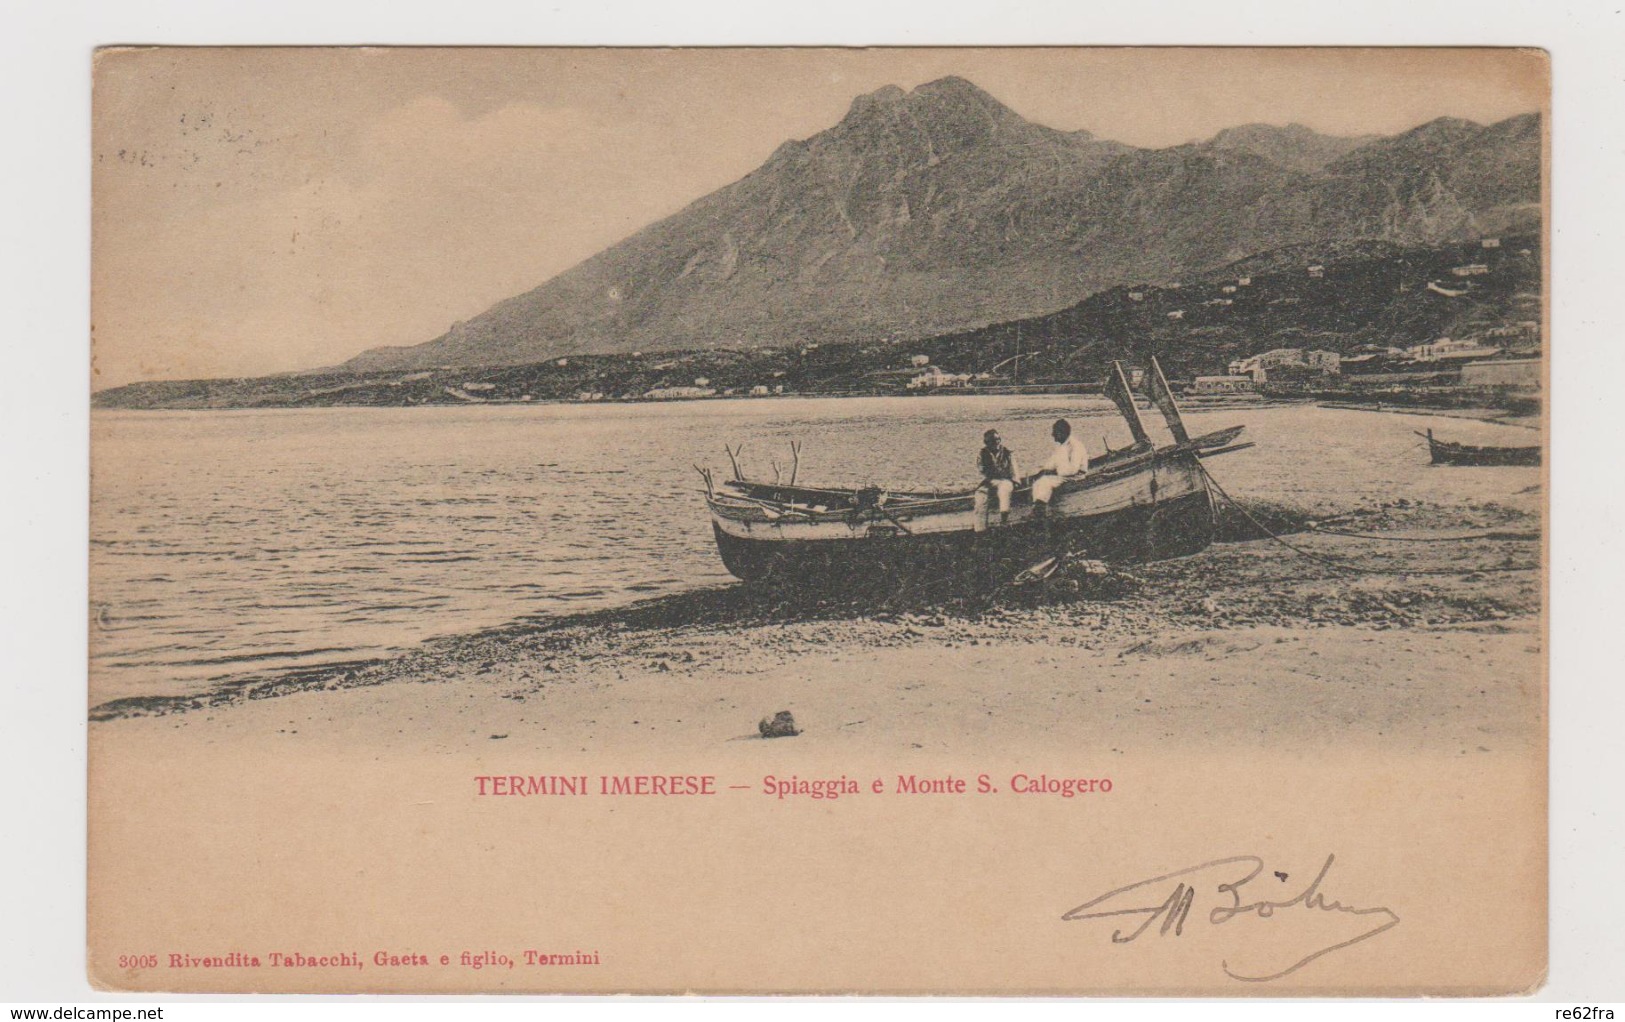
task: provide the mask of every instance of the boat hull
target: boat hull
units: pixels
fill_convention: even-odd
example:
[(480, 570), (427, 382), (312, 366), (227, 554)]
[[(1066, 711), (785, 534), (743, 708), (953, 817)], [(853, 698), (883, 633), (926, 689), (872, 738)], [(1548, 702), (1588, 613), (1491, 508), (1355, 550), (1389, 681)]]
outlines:
[(859, 584), (879, 578), (940, 578), (975, 587), (1006, 581), (1026, 566), (1062, 550), (1105, 561), (1132, 562), (1188, 555), (1209, 546), (1213, 532), (1213, 507), (1206, 487), (1166, 500), (1131, 504), (1093, 514), (1038, 518), (1029, 514), (1010, 525), (977, 531), (972, 528), (911, 533), (882, 521), (841, 538), (791, 539), (744, 535), (713, 519), (713, 530), (722, 561), (732, 575), (748, 582), (787, 585), (818, 584)]
[(1430, 429), (1426, 432), (1416, 432), (1428, 443), (1431, 463), (1435, 465), (1478, 466), (1539, 466), (1542, 462), (1542, 448), (1537, 446), (1525, 447), (1480, 447), (1436, 439)]
[(703, 469), (714, 534), (724, 566), (740, 580), (796, 586), (831, 583), (850, 589), (907, 578), (934, 578), (951, 587), (1005, 583), (1027, 568), (1061, 554), (1097, 560), (1129, 562), (1188, 555), (1209, 546), (1214, 530), (1214, 509), (1202, 458), (1250, 448), (1250, 443), (1235, 443), (1240, 425), (1191, 438), (1159, 365), (1153, 357), (1148, 377), (1153, 402), (1166, 419), (1174, 444), (1157, 448), (1145, 430), (1122, 365), (1115, 363), (1104, 390), (1124, 416), (1135, 443), (1091, 459), (1084, 475), (1054, 482), (1045, 505), (1033, 502), (1033, 484), (1015, 486), (1007, 514), (989, 508), (986, 492), (902, 492), (870, 486), (848, 491), (797, 486), (772, 484), (744, 479), (734, 459), (734, 481), (718, 487)]
[(1539, 466), (1541, 462), (1541, 447), (1504, 448), (1484, 447), (1474, 447), (1432, 440), (1430, 449), (1431, 463), (1437, 465), (1474, 466)]

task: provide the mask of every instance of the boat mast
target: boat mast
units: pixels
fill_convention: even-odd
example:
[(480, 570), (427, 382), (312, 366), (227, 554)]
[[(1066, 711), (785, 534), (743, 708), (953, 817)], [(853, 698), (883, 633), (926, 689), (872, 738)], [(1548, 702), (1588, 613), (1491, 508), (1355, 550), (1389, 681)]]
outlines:
[(1149, 444), (1149, 437), (1139, 416), (1137, 407), (1120, 362), (1113, 360), (1111, 373), (1104, 388), (1105, 396), (1112, 400), (1126, 421), (1136, 444)]
[(1190, 438), (1183, 423), (1181, 414), (1158, 360), (1153, 355), (1150, 360), (1150, 371), (1149, 388), (1151, 398), (1162, 414), (1176, 443), (1183, 444), (1189, 442)]

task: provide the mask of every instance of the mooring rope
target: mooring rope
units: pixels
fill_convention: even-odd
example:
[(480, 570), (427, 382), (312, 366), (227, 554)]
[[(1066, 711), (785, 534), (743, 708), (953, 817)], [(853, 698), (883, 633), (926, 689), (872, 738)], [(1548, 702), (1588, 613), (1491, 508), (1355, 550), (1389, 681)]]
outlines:
[[(1429, 569), (1423, 568), (1389, 569), (1356, 565), (1339, 558), (1332, 558), (1306, 550), (1290, 542), (1266, 526), (1226, 492), (1205, 466), (1198, 462), (1198, 466), (1207, 482), (1222, 498), (1248, 521), (1271, 539), (1304, 558), (1343, 571), (1360, 574), (1413, 575), (1454, 575), (1539, 570), (1539, 566), (1504, 566), (1458, 569)], [(1394, 539), (1401, 537), (1376, 537)]]

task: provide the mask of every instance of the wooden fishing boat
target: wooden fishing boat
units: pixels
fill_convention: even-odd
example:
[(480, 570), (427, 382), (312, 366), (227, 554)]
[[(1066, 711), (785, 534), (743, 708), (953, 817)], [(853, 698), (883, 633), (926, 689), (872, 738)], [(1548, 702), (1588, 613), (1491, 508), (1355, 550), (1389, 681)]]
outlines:
[(853, 581), (878, 575), (944, 575), (967, 581), (1004, 578), (1039, 559), (1065, 554), (1109, 561), (1135, 561), (1180, 556), (1200, 551), (1211, 542), (1215, 514), (1201, 459), (1253, 446), (1234, 443), (1244, 427), (1237, 426), (1191, 439), (1160, 367), (1153, 361), (1149, 376), (1152, 399), (1166, 420), (1174, 442), (1158, 447), (1147, 434), (1120, 365), (1115, 363), (1104, 390), (1124, 416), (1135, 442), (1091, 459), (1087, 474), (1064, 482), (1052, 496), (1047, 514), (1036, 514), (1030, 485), (1017, 485), (1007, 523), (995, 511), (978, 513), (975, 488), (948, 492), (899, 491), (878, 487), (846, 489), (798, 485), (745, 479), (734, 458), (734, 479), (719, 483), (703, 469), (714, 536), (725, 567), (741, 580), (789, 585)]
[(1506, 447), (1474, 446), (1435, 439), (1430, 428), (1426, 433), (1416, 433), (1426, 439), (1430, 448), (1431, 463), (1437, 465), (1476, 466), (1537, 466), (1541, 464), (1541, 446)]

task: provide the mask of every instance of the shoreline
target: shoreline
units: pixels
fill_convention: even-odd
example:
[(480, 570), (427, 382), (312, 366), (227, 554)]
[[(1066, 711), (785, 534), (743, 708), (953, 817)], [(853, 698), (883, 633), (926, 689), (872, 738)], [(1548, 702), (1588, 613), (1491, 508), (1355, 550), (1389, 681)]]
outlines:
[[(471, 399), (451, 401), (294, 403), (280, 402), (208, 404), (99, 404), (92, 394), (90, 410), (108, 412), (230, 412), (235, 411), (500, 407), (689, 405), (748, 401), (897, 399), (932, 400), (1019, 398), (1093, 398), (1105, 401), (1098, 385), (1062, 384), (1051, 387), (906, 392), (890, 391), (791, 392), (773, 395), (718, 395), (660, 398), (632, 397), (585, 401), (567, 398), (543, 398), (527, 401), (512, 399)], [(1262, 409), (1307, 405), (1338, 409), (1438, 416), (1497, 422), (1521, 418), (1538, 421), (1542, 416), (1520, 413), (1509, 407), (1430, 403), (1404, 404), (1324, 398), (1309, 394), (1257, 395), (1253, 398), (1184, 394), (1178, 398), (1187, 411), (1234, 409)], [(1142, 411), (1153, 407), (1147, 397), (1136, 395)], [(1524, 425), (1510, 420), (1507, 425)]]
[[(282, 410), (300, 411), (348, 409), (386, 409), (567, 406), (598, 407), (685, 405), (717, 403), (879, 399), (933, 400), (1032, 398), (1092, 398), (1111, 408), (1099, 385), (1068, 384), (1049, 387), (1010, 389), (950, 390), (905, 392), (893, 391), (789, 392), (773, 395), (717, 395), (662, 398), (630, 397), (586, 401), (566, 398), (542, 398), (529, 401), (506, 399), (381, 403), (275, 403), (146, 405), (96, 404), (92, 395), (92, 411), (117, 412), (220, 412)], [(1238, 399), (1183, 395), (1180, 399), (1190, 412), (1214, 409), (1262, 409), (1317, 403), (1317, 399), (1307, 395)], [(1135, 395), (1142, 412), (1155, 408), (1145, 395)], [(1487, 412), (1501, 414), (1499, 409), (1485, 408)], [(1383, 411), (1404, 411), (1385, 407)]]
[(1380, 401), (1365, 403), (1317, 400), (1315, 404), (1319, 407), (1328, 409), (1424, 416), (1466, 420), (1538, 431), (1542, 429), (1543, 416), (1537, 415), (1510, 415), (1506, 410), (1490, 407), (1470, 408), (1451, 408), (1443, 407), (1386, 405)]
[[(1180, 679), (1200, 675), (1199, 689), (1215, 696), (1268, 677), (1266, 688), (1291, 703), (1303, 678), (1334, 677), (1340, 684), (1313, 695), (1371, 704), (1359, 715), (1401, 730), (1381, 692), (1402, 677), (1430, 677), (1438, 691), (1409, 699), (1462, 699), (1454, 665), (1475, 658), (1526, 661), (1506, 678), (1540, 678), (1540, 544), (1537, 513), (1494, 503), (1443, 507), (1399, 500), (1337, 516), (1335, 529), (1360, 537), (1297, 531), (1290, 541), (1313, 553), (1385, 573), (1349, 572), (1294, 555), (1270, 539), (1230, 539), (1192, 557), (1131, 566), (1122, 571), (1078, 570), (989, 600), (910, 589), (786, 601), (740, 585), (715, 587), (574, 615), (520, 619), (496, 628), (435, 640), (403, 655), (238, 678), (198, 695), (126, 697), (90, 709), (94, 730), (162, 734), (173, 728), (388, 743), (402, 722), (469, 746), (516, 736), (573, 747), (618, 740), (645, 741), (651, 720), (704, 741), (753, 737), (755, 720), (790, 705), (805, 727), (838, 731), (893, 702), (913, 707), (919, 717), (896, 734), (973, 734), (982, 724), (965, 719), (970, 703), (1059, 740), (1095, 730), (1094, 724), (1047, 722), (1054, 702), (1078, 698), (1067, 678), (1101, 678), (1096, 697), (1111, 700), (1107, 685), (1155, 688), (1151, 703), (1116, 709), (1132, 718), (1154, 703), (1184, 702), (1185, 729), (1233, 738), (1240, 719), (1193, 698)], [(1025, 677), (1060, 685), (1048, 698), (1004, 704), (993, 691)], [(1442, 707), (1417, 718), (1437, 736), (1492, 724), (1454, 717)], [(1541, 692), (1519, 691), (1519, 712), (1494, 713), (1495, 720), (1539, 722)], [(599, 724), (619, 708), (632, 723), (623, 728)]]

